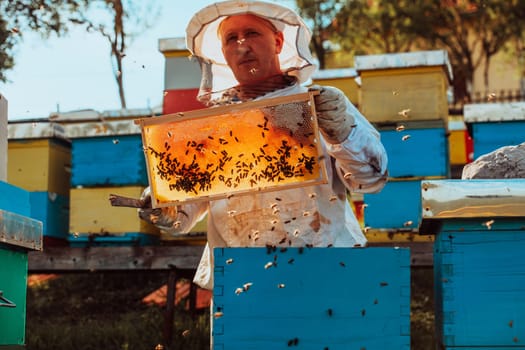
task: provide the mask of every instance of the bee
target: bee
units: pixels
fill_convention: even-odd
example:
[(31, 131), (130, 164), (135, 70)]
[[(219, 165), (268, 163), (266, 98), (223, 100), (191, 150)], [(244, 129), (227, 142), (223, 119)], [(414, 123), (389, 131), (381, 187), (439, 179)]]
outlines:
[(495, 221), (494, 220), (490, 220), (488, 221), (482, 224), (485, 226), (490, 230)]
[(409, 220), (407, 221), (402, 225), (405, 227), (411, 226), (413, 223), (413, 221)]
[(402, 141), (406, 141), (412, 136), (408, 135), (405, 135), (402, 137)]
[(345, 173), (343, 177), (347, 180), (350, 179), (353, 174), (350, 172), (346, 172), (348, 173)]
[(327, 308), (327, 312), (328, 316), (332, 317), (333, 315), (333, 311), (330, 307), (328, 310)]
[(404, 109), (399, 112), (397, 113), (400, 115), (406, 118), (408, 117), (408, 113), (412, 110), (408, 109)]
[(277, 285), (277, 287), (281, 289), (284, 288), (285, 288), (285, 284), (281, 284), (283, 283)]
[(228, 264), (228, 265), (232, 264), (234, 260), (232, 259), (234, 258), (231, 258), (226, 260), (226, 264)]
[(113, 139), (112, 143), (113, 141), (113, 144), (118, 144), (119, 142), (119, 140), (117, 139)]
[(236, 295), (240, 295), (244, 290), (243, 288), (237, 288), (235, 291), (235, 293)]
[(223, 312), (219, 311), (218, 311), (214, 313), (214, 318), (219, 318), (223, 316)]
[(246, 291), (250, 289), (250, 287), (254, 284), (251, 282), (247, 282), (249, 283), (245, 283), (243, 286), (243, 290)]
[(404, 125), (400, 125), (396, 127), (396, 131), (401, 132), (399, 131), (403, 131), (405, 130), (405, 126)]
[(339, 264), (340, 266), (345, 267), (346, 267), (345, 263), (341, 261)]
[(267, 263), (266, 263), (264, 267), (265, 269), (269, 269), (270, 267), (274, 266), (274, 262), (272, 261)]

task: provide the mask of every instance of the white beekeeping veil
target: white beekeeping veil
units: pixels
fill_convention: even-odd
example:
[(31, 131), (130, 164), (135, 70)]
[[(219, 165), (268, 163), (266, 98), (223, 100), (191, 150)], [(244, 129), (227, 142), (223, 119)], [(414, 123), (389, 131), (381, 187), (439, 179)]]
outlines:
[(238, 85), (233, 73), (226, 62), (221, 49), (221, 42), (218, 36), (218, 26), (227, 17), (232, 15), (247, 14), (256, 15), (270, 21), (278, 30), (283, 32), (284, 40), (283, 48), (279, 56), (281, 70), (289, 75), (296, 77), (300, 84), (308, 81), (316, 68), (313, 61), (309, 47), (311, 32), (300, 17), (292, 10), (281, 5), (259, 1), (246, 1), (229, 0), (231, 1), (218, 2), (204, 8), (195, 14), (190, 21), (186, 29), (186, 43), (189, 50), (200, 62), (202, 73), (201, 84), (198, 99), (203, 102), (212, 103), (216, 99), (220, 99), (224, 91)]

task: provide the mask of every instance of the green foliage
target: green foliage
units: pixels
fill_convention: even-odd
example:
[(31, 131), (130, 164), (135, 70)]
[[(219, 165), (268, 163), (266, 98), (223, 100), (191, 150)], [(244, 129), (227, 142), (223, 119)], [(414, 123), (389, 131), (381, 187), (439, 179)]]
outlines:
[[(492, 56), (508, 47), (509, 43), (514, 43), (517, 57), (524, 58), (525, 26), (525, 0), (475, 0), (453, 1), (417, 0), (351, 0), (345, 2), (343, 7), (332, 7), (336, 12), (330, 26), (326, 26), (318, 40), (329, 40), (339, 45), (346, 51), (361, 55), (365, 54), (402, 52), (406, 51), (443, 49), (448, 52), (454, 75), (453, 83), (456, 101), (467, 101), (471, 98), (469, 88), (472, 84), (475, 70), (484, 62), (485, 72), (485, 85), (488, 86), (488, 70)], [(315, 7), (306, 8), (320, 1), (296, 1), (301, 10), (301, 14), (309, 18), (315, 17)], [(316, 51), (317, 55), (325, 53)]]
[[(156, 345), (163, 343), (164, 315), (164, 308), (146, 305), (141, 301), (143, 297), (167, 282), (167, 273), (151, 272), (131, 272), (127, 273), (106, 273), (72, 274), (62, 275), (58, 278), (41, 286), (28, 288), (26, 340), (28, 349), (42, 349), (65, 350), (118, 349), (135, 350), (154, 349)], [(178, 306), (175, 311), (174, 331), (171, 350), (180, 349), (209, 349), (209, 314), (207, 309), (193, 316), (189, 311)]]

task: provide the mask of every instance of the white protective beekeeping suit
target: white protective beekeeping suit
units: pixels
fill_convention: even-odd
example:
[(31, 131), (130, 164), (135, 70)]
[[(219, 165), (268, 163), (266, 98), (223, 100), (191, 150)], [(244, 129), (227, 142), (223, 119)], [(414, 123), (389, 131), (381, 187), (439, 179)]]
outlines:
[[(336, 113), (343, 113), (353, 121), (350, 135), (343, 141), (335, 144), (322, 140), (328, 177), (327, 184), (262, 193), (258, 192), (204, 203), (194, 203), (182, 206), (186, 215), (170, 213), (178, 225), (161, 228), (174, 234), (188, 232), (204, 214), (208, 213), (207, 244), (195, 277), (195, 282), (206, 289), (213, 286), (213, 247), (282, 246), (350, 247), (366, 245), (366, 239), (347, 200), (346, 191), (361, 192), (377, 192), (384, 186), (387, 176), (387, 158), (378, 133), (350, 102), (339, 91), (339, 108)], [(217, 31), (220, 21), (231, 15), (250, 13), (267, 19), (280, 31), (284, 32), (284, 45), (279, 57), (282, 71), (296, 79), (295, 84), (267, 93), (259, 99), (302, 93), (308, 90), (304, 85), (310, 78), (315, 69), (308, 45), (312, 35), (300, 17), (293, 11), (280, 5), (256, 1), (225, 1), (208, 6), (194, 15), (187, 27), (187, 47), (201, 64), (202, 76), (199, 99), (211, 105), (228, 102), (224, 92), (238, 84), (222, 53)]]

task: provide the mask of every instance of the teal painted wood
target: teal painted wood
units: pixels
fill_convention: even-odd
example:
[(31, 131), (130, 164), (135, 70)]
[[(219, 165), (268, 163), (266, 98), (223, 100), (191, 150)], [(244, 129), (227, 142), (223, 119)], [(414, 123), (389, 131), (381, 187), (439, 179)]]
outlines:
[(124, 135), (119, 136), (84, 138), (72, 139), (72, 172), (71, 185), (74, 187), (81, 186), (88, 187), (105, 186), (148, 185), (148, 180), (144, 154), (140, 135)]
[(472, 130), (474, 157), (475, 158), (491, 152), (503, 146), (516, 145), (520, 144), (524, 142), (525, 128), (525, 122), (521, 121), (509, 121), (507, 122), (494, 122), (472, 123)]
[(7, 246), (0, 243), (0, 290), (3, 296), (15, 305), (15, 307), (0, 306), (0, 345), (23, 345), (25, 342), (26, 301), (27, 267), (27, 253), (11, 246)]
[[(382, 142), (387, 152), (389, 160), (389, 175), (392, 177), (410, 177), (441, 176), (448, 177), (449, 173), (449, 159), (448, 142), (445, 128), (429, 128), (425, 129), (406, 129), (401, 132), (393, 130), (380, 130)], [(407, 140), (403, 141), (403, 136), (410, 136)]]
[(75, 235), (69, 234), (67, 239), (71, 247), (83, 247), (106, 246), (143, 246), (159, 244), (160, 240), (159, 236), (141, 233), (126, 233), (119, 235), (113, 235), (109, 234), (105, 235), (84, 234), (80, 233)]
[(410, 258), (409, 249), (375, 248), (292, 248), (275, 250), (262, 248), (215, 248), (213, 340), (214, 349), (228, 350), (233, 349), (285, 349), (297, 347), (303, 349), (368, 349), (410, 349)]
[(24, 216), (30, 216), (31, 209), (29, 192), (25, 190), (5, 182), (0, 181), (0, 209), (8, 211)]
[(379, 193), (364, 195), (364, 203), (367, 205), (364, 211), (364, 222), (366, 227), (385, 229), (414, 229), (418, 228), (419, 223), (422, 211), (421, 204), (421, 181), (417, 180), (408, 180), (406, 181), (389, 181)]
[(31, 210), (31, 217), (42, 222), (43, 226), (43, 235), (47, 237), (53, 237), (63, 239), (67, 238), (69, 231), (69, 197), (68, 197), (54, 193), (51, 193), (47, 192), (30, 192)]
[(434, 255), (436, 319), (436, 329), (439, 342), (448, 348), (461, 347), (504, 348), (525, 349), (525, 254), (525, 222), (521, 219), (509, 220), (505, 218), (497, 218), (487, 224), (487, 219), (453, 220), (451, 224), (445, 222), (441, 231), (436, 238)]

